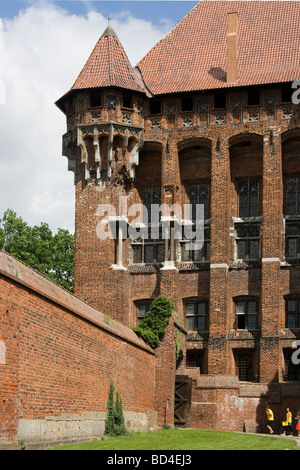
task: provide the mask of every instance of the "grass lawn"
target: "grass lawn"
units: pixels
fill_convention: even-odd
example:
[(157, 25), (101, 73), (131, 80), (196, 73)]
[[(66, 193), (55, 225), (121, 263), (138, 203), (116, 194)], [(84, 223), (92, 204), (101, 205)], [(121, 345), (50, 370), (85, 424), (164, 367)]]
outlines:
[(176, 451), (187, 450), (297, 450), (297, 442), (293, 439), (261, 435), (251, 435), (243, 433), (238, 433), (207, 430), (188, 430), (172, 429), (146, 433), (132, 433), (127, 436), (109, 438), (106, 440), (97, 440), (79, 444), (60, 446), (51, 450), (155, 450), (172, 450)]

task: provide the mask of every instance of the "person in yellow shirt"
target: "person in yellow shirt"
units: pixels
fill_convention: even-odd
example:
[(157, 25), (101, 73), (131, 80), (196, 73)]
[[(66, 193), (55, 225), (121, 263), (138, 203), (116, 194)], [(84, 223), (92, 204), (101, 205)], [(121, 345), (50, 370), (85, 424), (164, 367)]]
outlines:
[(286, 435), (287, 429), (292, 435), (292, 414), (289, 408), (287, 408), (286, 413), (286, 421), (282, 423), (283, 427), (283, 435)]
[(266, 408), (266, 413), (268, 422), (267, 427), (271, 435), (272, 434), (274, 433), (273, 429), (274, 419), (274, 414), (270, 407), (268, 405)]

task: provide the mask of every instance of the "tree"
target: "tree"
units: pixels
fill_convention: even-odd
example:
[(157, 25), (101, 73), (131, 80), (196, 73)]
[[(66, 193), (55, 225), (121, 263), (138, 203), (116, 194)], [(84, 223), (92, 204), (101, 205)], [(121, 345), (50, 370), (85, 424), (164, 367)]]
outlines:
[(113, 379), (111, 380), (108, 395), (107, 408), (106, 413), (105, 430), (104, 434), (110, 436), (115, 436), (124, 435), (128, 433), (125, 424), (122, 404), (122, 400), (121, 395), (119, 391), (116, 392), (116, 401), (114, 406), (114, 394), (115, 388)]
[(0, 248), (17, 258), (46, 276), (53, 281), (72, 292), (74, 287), (74, 236), (67, 230), (59, 228), (54, 236), (47, 223), (42, 223), (38, 226), (31, 227), (20, 217), (12, 210), (8, 208), (0, 222)]

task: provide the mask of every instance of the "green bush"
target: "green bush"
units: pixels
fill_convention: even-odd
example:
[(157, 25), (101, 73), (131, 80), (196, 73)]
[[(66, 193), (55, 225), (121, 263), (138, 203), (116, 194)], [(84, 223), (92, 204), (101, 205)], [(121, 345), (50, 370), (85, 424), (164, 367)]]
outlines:
[(118, 436), (127, 434), (128, 432), (125, 425), (122, 403), (121, 395), (119, 391), (116, 392), (116, 401), (114, 407), (114, 393), (115, 389), (113, 380), (111, 380), (108, 395), (107, 408), (105, 426), (105, 430), (104, 434), (110, 436)]
[(171, 301), (168, 297), (158, 296), (152, 303), (149, 310), (146, 314), (144, 319), (143, 319), (138, 327), (134, 327), (133, 330), (139, 336), (153, 349), (157, 348), (160, 343), (160, 341), (164, 334), (173, 310), (173, 305)]

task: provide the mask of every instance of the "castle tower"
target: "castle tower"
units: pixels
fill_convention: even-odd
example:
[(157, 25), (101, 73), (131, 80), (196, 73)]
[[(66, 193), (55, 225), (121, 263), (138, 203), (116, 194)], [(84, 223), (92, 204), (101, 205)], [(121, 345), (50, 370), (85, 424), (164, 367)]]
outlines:
[[(143, 130), (144, 126), (143, 107), (146, 91), (137, 73), (131, 65), (121, 43), (108, 20), (108, 26), (100, 38), (75, 82), (69, 91), (55, 103), (65, 113), (67, 121), (67, 132), (63, 137), (63, 153), (68, 159), (68, 169), (74, 172), (76, 197), (75, 232), (75, 294), (100, 310), (115, 315), (116, 319), (128, 323), (125, 312), (127, 303), (126, 286), (125, 252), (122, 231), (127, 228), (126, 213), (127, 196), (135, 179), (135, 170), (139, 162), (139, 150), (143, 144)], [(119, 204), (123, 197), (124, 208)]]

